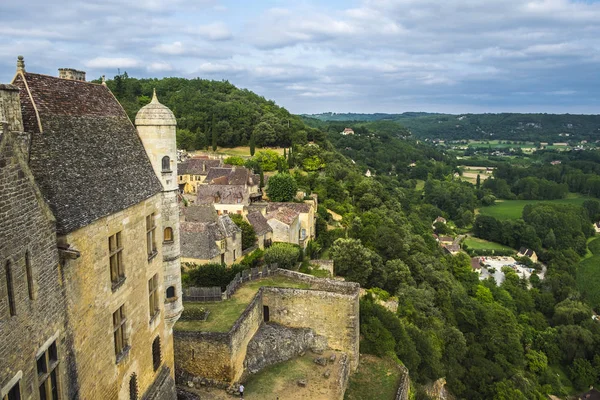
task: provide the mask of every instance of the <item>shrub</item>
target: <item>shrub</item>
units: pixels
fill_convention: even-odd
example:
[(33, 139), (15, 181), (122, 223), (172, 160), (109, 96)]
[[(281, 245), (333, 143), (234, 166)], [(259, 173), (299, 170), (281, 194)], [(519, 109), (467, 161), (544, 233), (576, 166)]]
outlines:
[(283, 158), (276, 152), (272, 150), (262, 150), (257, 152), (254, 158), (261, 166), (262, 170), (263, 171), (267, 172), (276, 170), (279, 164), (279, 160)]
[(240, 263), (243, 265), (247, 266), (249, 268), (253, 268), (257, 267), (263, 263), (264, 251), (260, 249), (257, 249), (251, 253), (244, 258)]
[(231, 156), (224, 159), (224, 164), (240, 166), (244, 166), (245, 165), (245, 161), (242, 157), (238, 156)]
[(276, 243), (264, 251), (264, 259), (267, 264), (278, 264), (278, 268), (289, 269), (294, 269), (300, 254), (300, 250), (299, 246), (288, 243)]
[(229, 216), (233, 221), (242, 231), (242, 250), (245, 250), (255, 245), (257, 240), (257, 238), (253, 227), (245, 220), (244, 220), (242, 216), (237, 214), (234, 214)]
[(221, 264), (208, 264), (204, 265), (196, 265), (188, 271), (187, 275), (189, 280), (189, 286), (202, 287), (220, 286), (221, 290), (225, 290), (226, 286), (232, 281), (236, 274), (248, 268), (246, 265), (239, 264), (235, 264), (230, 267), (227, 267)]

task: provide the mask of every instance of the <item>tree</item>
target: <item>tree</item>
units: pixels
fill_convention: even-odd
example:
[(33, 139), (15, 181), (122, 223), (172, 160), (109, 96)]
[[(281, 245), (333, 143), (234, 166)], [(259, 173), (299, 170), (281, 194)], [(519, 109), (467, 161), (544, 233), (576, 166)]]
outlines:
[(255, 152), (255, 135), (251, 133), (249, 146), (250, 150), (250, 156), (254, 156)]
[(371, 273), (375, 267), (379, 267), (382, 261), (380, 257), (371, 250), (362, 245), (361, 241), (357, 239), (348, 239), (340, 238), (335, 241), (331, 248), (331, 256), (334, 262), (334, 270), (337, 275), (344, 276), (349, 280), (360, 283), (362, 287), (365, 286)]
[(282, 149), (284, 150), (283, 154), (283, 158), (286, 159), (287, 159), (286, 148)]
[(245, 250), (255, 245), (257, 240), (257, 238), (254, 229), (251, 224), (244, 220), (242, 216), (237, 214), (234, 214), (230, 216), (236, 225), (241, 228), (242, 232), (242, 250)]
[(296, 245), (289, 243), (276, 243), (265, 250), (264, 255), (265, 264), (278, 264), (278, 268), (289, 269), (294, 269), (298, 261), (300, 254), (300, 248)]
[(277, 169), (280, 164), (281, 157), (275, 151), (271, 150), (262, 150), (257, 152), (254, 158), (261, 166), (261, 169), (266, 172), (273, 171)]
[(479, 191), (481, 184), (481, 179), (480, 174), (477, 174), (476, 181), (476, 189), (478, 189)]
[(298, 188), (297, 184), (295, 180), (290, 174), (283, 173), (279, 173), (268, 179), (268, 185), (266, 191), (268, 196), (271, 201), (278, 202), (288, 202), (292, 200), (296, 195)]
[(246, 161), (241, 157), (239, 156), (231, 156), (229, 157), (228, 157), (223, 160), (224, 164), (240, 166), (244, 166)]
[(211, 140), (212, 150), (213, 152), (217, 150), (217, 145), (218, 133), (215, 124), (215, 120), (214, 115), (213, 115), (211, 127), (212, 135)]

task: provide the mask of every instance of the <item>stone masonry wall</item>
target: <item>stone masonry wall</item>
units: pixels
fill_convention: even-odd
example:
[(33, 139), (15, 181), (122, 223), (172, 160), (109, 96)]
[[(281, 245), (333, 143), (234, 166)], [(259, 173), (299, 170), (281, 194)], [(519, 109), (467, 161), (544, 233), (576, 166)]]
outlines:
[[(70, 373), (69, 351), (71, 347), (66, 331), (66, 307), (64, 299), (63, 283), (56, 244), (54, 218), (35, 185), (24, 156), (18, 149), (17, 139), (7, 130), (3, 132), (0, 127), (0, 336), (0, 399), (16, 384), (20, 385), (21, 398), (37, 398), (39, 381), (36, 366), (36, 357), (55, 341), (58, 349), (60, 390), (65, 399), (72, 394), (71, 386), (76, 387), (76, 379)], [(16, 315), (10, 316), (5, 268), (8, 262), (10, 267)], [(28, 254), (32, 280), (30, 294), (26, 269), (26, 254)]]
[(244, 312), (238, 319), (229, 332), (191, 332), (175, 331), (175, 348), (176, 374), (178, 378), (190, 375), (206, 378), (218, 382), (232, 383), (239, 379), (244, 371), (244, 361), (248, 344), (258, 329), (263, 318), (262, 309), (262, 292), (259, 291)]
[(308, 290), (264, 287), (263, 292), (263, 305), (269, 307), (270, 321), (295, 328), (309, 327), (318, 334), (326, 337), (330, 348), (348, 353), (352, 370), (356, 369), (358, 365), (359, 353), (359, 301), (358, 294), (352, 295), (315, 290)]
[[(162, 246), (161, 193), (117, 213), (100, 219), (85, 227), (77, 230), (60, 239), (81, 253), (79, 259), (66, 261), (64, 266), (68, 305), (80, 386), (80, 397), (87, 399), (120, 399), (129, 397), (129, 382), (133, 374), (137, 375), (138, 392), (142, 397), (153, 385), (164, 366), (174, 373), (173, 342), (171, 330), (165, 329), (164, 295), (165, 291)], [(118, 232), (122, 232), (123, 261), (126, 280), (115, 286), (111, 284), (108, 238)], [(113, 313), (124, 305), (126, 322), (125, 329), (129, 348), (118, 360), (115, 352), (113, 330)], [(157, 254), (149, 260), (146, 245), (146, 216), (155, 213)], [(156, 274), (158, 279), (159, 312), (151, 319), (149, 305), (149, 282)], [(155, 371), (153, 365), (152, 342), (160, 336), (161, 352), (161, 366)]]

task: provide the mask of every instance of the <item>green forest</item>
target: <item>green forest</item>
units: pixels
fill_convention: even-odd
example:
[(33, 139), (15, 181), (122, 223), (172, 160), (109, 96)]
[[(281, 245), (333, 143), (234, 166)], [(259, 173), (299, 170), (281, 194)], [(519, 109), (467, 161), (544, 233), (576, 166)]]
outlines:
[[(246, 145), (254, 136), (257, 146), (287, 146), (285, 162), (277, 161), (278, 174), (288, 175), (282, 181), (318, 195), (317, 239), (310, 243), (306, 252), (294, 252), (308, 272), (311, 258), (332, 258), (336, 274), (361, 284), (370, 293), (361, 300), (361, 351), (403, 364), (409, 369), (415, 399), (428, 399), (421, 387), (443, 377), (451, 394), (462, 399), (546, 399), (548, 394), (567, 396), (585, 391), (591, 385), (600, 384), (600, 325), (594, 320), (591, 299), (578, 283), (578, 263), (589, 256), (587, 243), (594, 234), (592, 223), (600, 218), (599, 186), (600, 158), (597, 151), (568, 152), (560, 155), (547, 151), (531, 156), (518, 164), (512, 159), (496, 159), (493, 177), (484, 182), (472, 183), (461, 179), (461, 160), (415, 138), (429, 135), (417, 132), (407, 118), (353, 123), (356, 135), (340, 136), (347, 123), (296, 117), (269, 100), (225, 82), (173, 78), (139, 80), (122, 76), (107, 83), (132, 117), (148, 100), (154, 86), (161, 101), (173, 110), (179, 122), (178, 138), (181, 148), (208, 148), (215, 139), (219, 146)], [(435, 226), (439, 234), (470, 234), (515, 248), (526, 246), (535, 249), (548, 270), (543, 281), (534, 273), (528, 282), (508, 268), (500, 285), (492, 278), (480, 280), (465, 252), (454, 256), (445, 253), (433, 237), (432, 222), (441, 215), (449, 224)], [(545, 200), (565, 197), (571, 192), (591, 197), (584, 203), (527, 205), (518, 220), (503, 220), (476, 214), (480, 207), (493, 205), (499, 199)], [(581, 132), (595, 134), (594, 119), (581, 118)], [(397, 313), (380, 304), (391, 297), (398, 299)], [(223, 271), (210, 273), (221, 277), (220, 285), (227, 280)], [(560, 157), (561, 165), (550, 165), (548, 161)], [(557, 127), (565, 122), (562, 115), (554, 122)], [(514, 122), (503, 124), (508, 135)], [(331, 211), (341, 215), (341, 221), (334, 221)], [(439, 129), (431, 135), (438, 137), (446, 134)], [(463, 132), (455, 137), (468, 138), (470, 133)], [(375, 174), (371, 177), (365, 176), (366, 168)], [(415, 119), (442, 118), (426, 115)]]
[(398, 122), (419, 138), (455, 140), (478, 139), (493, 139), (561, 142), (572, 140), (600, 140), (600, 115), (542, 114), (525, 114), (511, 113), (489, 114), (463, 114), (459, 115), (420, 113), (411, 112), (400, 114), (338, 114), (328, 113), (305, 116), (310, 118), (328, 122), (344, 122), (354, 127), (354, 123), (379, 121)]

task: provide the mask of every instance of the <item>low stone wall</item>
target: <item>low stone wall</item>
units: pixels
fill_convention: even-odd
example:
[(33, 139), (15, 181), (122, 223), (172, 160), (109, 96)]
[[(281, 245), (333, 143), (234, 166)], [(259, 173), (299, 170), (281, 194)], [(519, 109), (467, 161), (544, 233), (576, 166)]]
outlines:
[(360, 284), (353, 282), (348, 282), (332, 279), (322, 278), (318, 278), (311, 275), (305, 274), (298, 272), (282, 269), (277, 269), (274, 274), (288, 277), (298, 281), (307, 283), (311, 285), (311, 289), (343, 294), (350, 295), (354, 295), (358, 296), (360, 288)]
[(409, 372), (407, 368), (403, 366), (399, 366), (403, 374), (396, 394), (395, 400), (409, 400), (410, 388), (410, 381)]
[(262, 308), (262, 291), (259, 291), (244, 312), (235, 323), (229, 332), (202, 332), (174, 331), (175, 364), (177, 381), (180, 384), (186, 384), (189, 376), (203, 377), (209, 380), (211, 384), (224, 383), (232, 383), (239, 379), (244, 371), (243, 362), (245, 358), (247, 344), (257, 331), (263, 319)]

